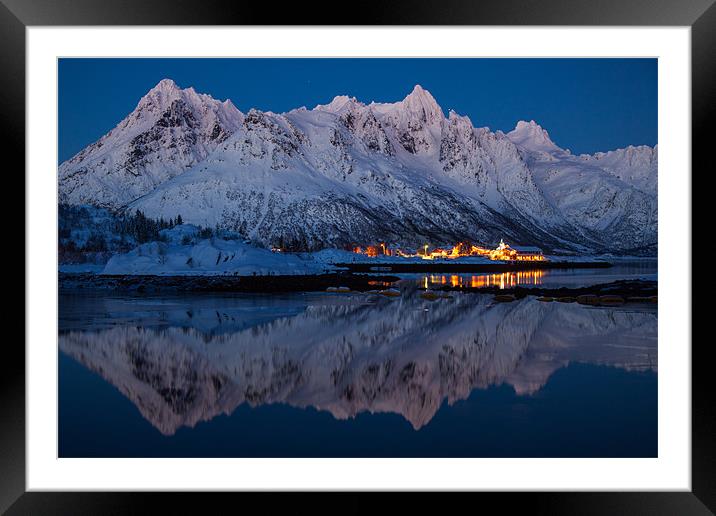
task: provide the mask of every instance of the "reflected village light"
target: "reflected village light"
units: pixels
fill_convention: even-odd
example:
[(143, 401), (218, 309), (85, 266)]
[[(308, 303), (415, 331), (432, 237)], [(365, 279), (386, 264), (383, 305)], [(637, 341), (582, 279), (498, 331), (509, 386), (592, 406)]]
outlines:
[(541, 269), (517, 271), (512, 271), (500, 273), (472, 275), (470, 276), (437, 274), (427, 275), (422, 279), (423, 288), (427, 289), (433, 286), (441, 286), (447, 284), (448, 280), (452, 287), (469, 287), (473, 288), (496, 287), (502, 289), (514, 287), (520, 285), (530, 285), (537, 286), (542, 284), (547, 272)]
[(510, 246), (501, 240), (496, 249), (489, 249), (463, 242), (458, 243), (449, 250), (438, 247), (429, 252), (429, 244), (424, 245), (421, 251), (414, 253), (399, 249), (391, 249), (383, 242), (376, 246), (370, 245), (365, 247), (357, 246), (352, 249), (354, 253), (366, 255), (370, 257), (376, 257), (380, 255), (391, 256), (398, 256), (406, 258), (419, 257), (426, 260), (441, 259), (452, 259), (470, 256), (481, 256), (500, 261), (548, 261), (538, 247)]

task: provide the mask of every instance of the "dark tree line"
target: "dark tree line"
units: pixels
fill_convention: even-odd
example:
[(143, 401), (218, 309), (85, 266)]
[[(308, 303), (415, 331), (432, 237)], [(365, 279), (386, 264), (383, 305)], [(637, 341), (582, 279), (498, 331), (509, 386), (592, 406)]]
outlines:
[(58, 238), (60, 261), (67, 263), (72, 263), (99, 260), (103, 255), (119, 252), (125, 252), (139, 244), (162, 239), (159, 231), (183, 224), (181, 215), (169, 220), (163, 218), (155, 219), (149, 218), (140, 211), (129, 213), (113, 213), (108, 210), (61, 204), (58, 208)]
[(162, 230), (171, 228), (184, 223), (180, 214), (174, 219), (165, 220), (164, 218), (154, 219), (148, 217), (138, 210), (132, 214), (122, 216), (115, 221), (114, 233), (125, 237), (129, 237), (139, 244), (151, 241), (161, 240), (159, 233)]
[[(154, 241), (167, 241), (159, 232), (185, 223), (180, 213), (174, 218), (166, 219), (161, 217), (157, 219), (148, 217), (142, 211), (126, 212), (115, 212), (102, 208), (61, 204), (58, 208), (58, 251), (60, 263), (104, 263), (113, 254), (126, 252), (141, 244)], [(215, 228), (198, 226), (197, 236), (185, 235), (180, 242), (184, 245), (189, 245), (203, 239), (218, 238), (230, 240), (242, 238), (240, 233), (220, 228), (217, 224)], [(286, 247), (292, 247), (290, 243)]]

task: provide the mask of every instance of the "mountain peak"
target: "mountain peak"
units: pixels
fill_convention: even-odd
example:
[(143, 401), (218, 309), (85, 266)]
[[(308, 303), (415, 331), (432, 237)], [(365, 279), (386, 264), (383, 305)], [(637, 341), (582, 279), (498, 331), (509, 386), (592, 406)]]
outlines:
[(157, 84), (152, 90), (160, 90), (164, 91), (178, 89), (180, 88), (177, 85), (171, 78), (165, 78), (160, 81)]
[(515, 130), (522, 129), (535, 129), (537, 128), (542, 129), (540, 125), (536, 122), (533, 120), (526, 121), (524, 120), (519, 120), (516, 125)]
[(514, 130), (508, 133), (507, 136), (514, 144), (529, 151), (550, 153), (561, 149), (551, 140), (548, 132), (533, 120), (527, 121), (521, 120), (517, 122)]
[(429, 94), (420, 84), (416, 84), (413, 89), (411, 93), (411, 95), (416, 94), (421, 94), (425, 93)]
[(425, 104), (433, 105), (437, 106), (438, 105), (436, 101), (429, 91), (424, 89), (420, 84), (416, 84), (411, 92), (405, 98), (402, 102), (419, 102)]
[(358, 103), (357, 99), (354, 97), (350, 97), (346, 95), (339, 95), (335, 97), (330, 103), (322, 105), (318, 105), (313, 109), (334, 113), (338, 113), (345, 108)]
[(191, 88), (184, 90), (177, 85), (175, 81), (169, 78), (164, 78), (148, 91), (145, 97), (163, 98), (180, 94), (182, 91), (193, 91), (193, 89)]
[(137, 108), (141, 110), (148, 109), (155, 112), (155, 108), (164, 108), (181, 96), (183, 90), (171, 79), (165, 78), (160, 81), (141, 98)]
[(408, 112), (415, 114), (424, 121), (429, 123), (442, 120), (444, 116), (442, 109), (429, 91), (424, 89), (421, 85), (416, 84), (411, 93), (406, 96), (404, 100), (398, 103)]

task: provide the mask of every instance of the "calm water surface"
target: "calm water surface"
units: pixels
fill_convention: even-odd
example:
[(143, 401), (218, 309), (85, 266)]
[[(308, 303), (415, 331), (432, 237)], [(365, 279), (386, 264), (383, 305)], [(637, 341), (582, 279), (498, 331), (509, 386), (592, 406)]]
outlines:
[(460, 286), (477, 288), (488, 287), (510, 288), (518, 286), (541, 286), (549, 288), (558, 288), (562, 287), (575, 288), (626, 279), (634, 279), (657, 280), (657, 270), (655, 261), (645, 261), (622, 263), (606, 269), (558, 269), (530, 270), (500, 273), (489, 273), (471, 274), (467, 273), (451, 274), (404, 274), (400, 277), (414, 281), (423, 288), (432, 288), (447, 285), (455, 287)]
[[(455, 294), (451, 299), (423, 300), (417, 289), (432, 277), (415, 274), (401, 282), (400, 298), (358, 294), (226, 295), (140, 297), (82, 293), (60, 295), (59, 340), (59, 454), (64, 457), (81, 456), (373, 457), (428, 456), (457, 457), (647, 457), (657, 455), (657, 313), (655, 305), (631, 305), (619, 308), (599, 308), (573, 304), (541, 303), (530, 297), (513, 303), (493, 304), (491, 295)], [(598, 283), (626, 277), (657, 277), (654, 266), (617, 270), (547, 271), (537, 277), (522, 273), (515, 281), (560, 286)], [(505, 275), (457, 275), (470, 283), (474, 278)]]

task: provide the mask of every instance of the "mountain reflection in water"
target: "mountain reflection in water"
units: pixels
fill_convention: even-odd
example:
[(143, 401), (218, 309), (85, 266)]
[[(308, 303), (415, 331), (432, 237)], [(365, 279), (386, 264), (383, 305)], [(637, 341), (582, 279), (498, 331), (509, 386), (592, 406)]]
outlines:
[(421, 299), (417, 290), (410, 286), (396, 300), (367, 294), (158, 298), (61, 297), (59, 349), (119, 389), (162, 434), (172, 435), (182, 426), (190, 427), (221, 414), (231, 414), (241, 405), (257, 406), (276, 403), (328, 412), (339, 421), (364, 412), (400, 414), (417, 430), (427, 426), (445, 400), (450, 405), (469, 396), (474, 390), (509, 384), (519, 396), (537, 393), (555, 371), (571, 363), (605, 365), (632, 371), (657, 371), (657, 315), (655, 307), (595, 308), (575, 304), (541, 303), (530, 297), (511, 303), (494, 304), (490, 295), (462, 294), (432, 302)]

